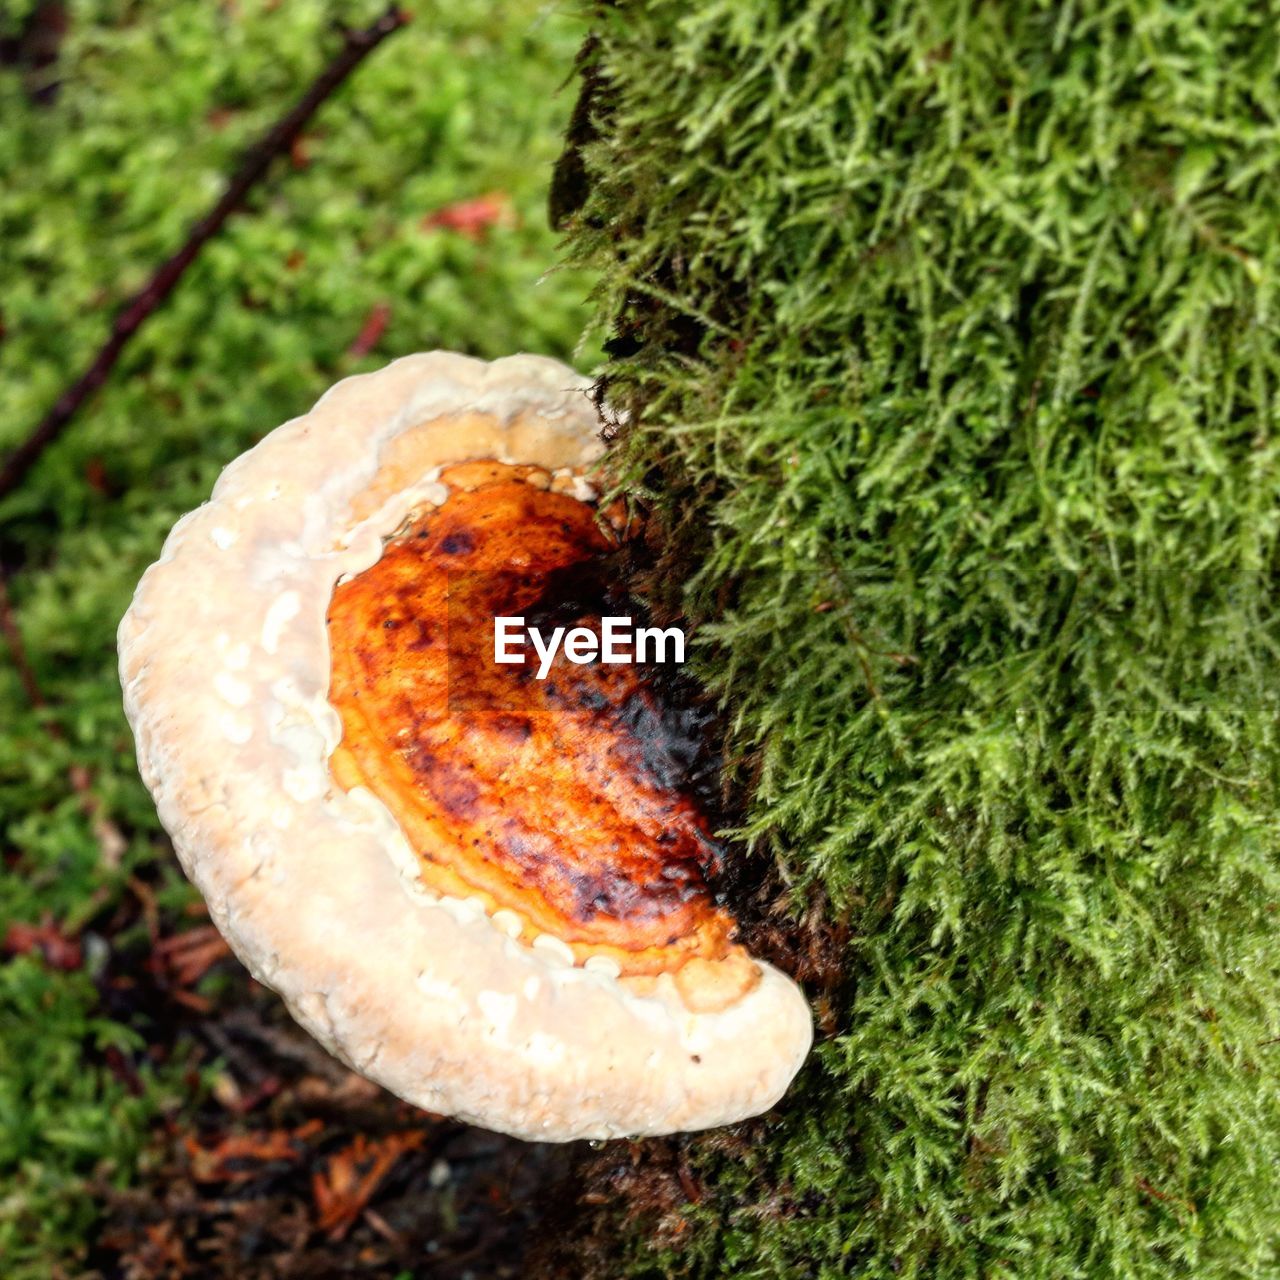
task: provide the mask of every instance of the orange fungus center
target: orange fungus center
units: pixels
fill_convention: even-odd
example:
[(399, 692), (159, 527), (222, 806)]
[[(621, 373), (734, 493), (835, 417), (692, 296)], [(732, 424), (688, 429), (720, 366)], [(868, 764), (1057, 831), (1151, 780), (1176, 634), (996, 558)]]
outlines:
[(519, 616), (553, 626), (598, 628), (608, 589), (602, 561), (615, 546), (588, 503), (525, 481), (529, 470), (468, 463), (443, 474), (450, 496), (388, 542), (377, 564), (336, 587), (329, 612), (332, 673), (330, 699), (342, 719), (343, 737), (330, 765), (341, 786), (365, 786), (393, 812), (419, 858), (423, 882), (436, 892), (481, 899), (491, 912), (506, 911), (526, 942), (545, 932), (569, 945), (578, 960), (605, 954), (627, 975), (678, 969), (691, 959), (719, 962), (739, 950), (728, 941), (734, 923), (708, 888), (722, 856), (689, 775), (701, 756), (698, 729), (642, 665), (569, 662), (561, 650), (543, 679), (536, 678), (540, 658), (526, 647), (524, 662), (504, 666), (494, 660), (495, 617)]

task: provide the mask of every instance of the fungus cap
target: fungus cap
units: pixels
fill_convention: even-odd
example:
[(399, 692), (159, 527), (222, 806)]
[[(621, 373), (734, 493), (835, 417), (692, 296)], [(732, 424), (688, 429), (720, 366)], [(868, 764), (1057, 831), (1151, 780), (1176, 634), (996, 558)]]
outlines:
[(434, 351), (334, 385), (309, 413), (278, 428), (224, 470), (208, 503), (177, 521), (158, 561), (145, 572), (119, 631), (121, 680), (142, 774), (186, 872), (205, 897), (213, 920), (255, 977), (280, 994), (299, 1023), (349, 1066), (418, 1106), (534, 1141), (652, 1135), (722, 1125), (767, 1109), (782, 1095), (809, 1050), (813, 1031), (807, 1002), (789, 977), (729, 944), (708, 961), (675, 951), (670, 966), (632, 976), (549, 933), (526, 928), (488, 892), (450, 892), (424, 878), (423, 852), (375, 788), (334, 774), (344, 721), (331, 700), (331, 639), (326, 621), (337, 588), (375, 566), (410, 515), (442, 507), (448, 497), (440, 469), (477, 459), (547, 472), (581, 471), (604, 453), (588, 381), (554, 360), (521, 354), (489, 363)]

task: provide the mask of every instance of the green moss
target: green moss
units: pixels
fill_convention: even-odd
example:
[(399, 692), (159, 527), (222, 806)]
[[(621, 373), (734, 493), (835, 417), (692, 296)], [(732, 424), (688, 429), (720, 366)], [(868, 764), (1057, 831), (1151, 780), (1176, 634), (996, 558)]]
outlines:
[(571, 228), (576, 260), (604, 270), (599, 309), (617, 331), (610, 394), (634, 415), (622, 438), (631, 480), (653, 491), (672, 534), (668, 567), (699, 630), (702, 667), (732, 709), (741, 780), (754, 787), (743, 830), (797, 892), (849, 926), (829, 1027), (796, 1091), (745, 1153), (697, 1144), (693, 1161), (708, 1189), (685, 1234), (656, 1260), (636, 1235), (633, 1274), (904, 1277), (1259, 1277), (1280, 1270), (1280, 1090), (1277, 1079), (1280, 726), (1276, 282), (1280, 277), (1280, 97), (1276, 24), (1247, 2), (906, 5), (654, 0), (602, 8), (593, 55), (599, 137), (585, 149), (591, 194)]

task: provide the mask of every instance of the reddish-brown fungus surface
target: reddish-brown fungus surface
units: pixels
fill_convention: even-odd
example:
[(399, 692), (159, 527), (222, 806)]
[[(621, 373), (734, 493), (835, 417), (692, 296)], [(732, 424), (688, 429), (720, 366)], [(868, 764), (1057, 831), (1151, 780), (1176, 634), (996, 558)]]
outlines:
[(601, 564), (614, 546), (590, 504), (527, 482), (518, 470), (490, 464), (478, 486), (472, 479), (390, 541), (377, 564), (336, 587), (328, 615), (333, 678), (329, 698), (342, 717), (343, 737), (330, 765), (341, 786), (365, 786), (392, 811), (420, 860), (423, 881), (436, 892), (480, 897), (489, 909), (513, 912), (526, 941), (546, 932), (569, 944), (579, 960), (605, 954), (634, 976), (680, 968), (688, 959), (718, 961), (739, 950), (728, 941), (734, 923), (708, 888), (722, 856), (689, 775), (699, 729), (641, 665), (573, 664), (560, 652), (545, 679), (537, 679), (535, 655), (516, 666), (494, 661), (494, 617), (525, 616), (531, 624), (598, 627), (603, 607)]

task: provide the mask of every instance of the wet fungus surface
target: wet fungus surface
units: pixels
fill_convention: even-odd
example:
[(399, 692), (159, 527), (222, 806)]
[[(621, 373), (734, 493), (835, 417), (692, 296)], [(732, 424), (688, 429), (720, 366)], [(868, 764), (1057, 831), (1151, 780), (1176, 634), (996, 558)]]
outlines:
[(330, 697), (344, 728), (330, 768), (341, 786), (367, 788), (394, 814), (421, 863), (422, 881), (438, 893), (479, 897), (512, 936), (530, 942), (546, 934), (568, 945), (577, 963), (590, 962), (638, 978), (693, 965), (701, 986), (715, 973), (719, 999), (742, 993), (756, 971), (730, 939), (734, 923), (711, 891), (724, 854), (713, 834), (715, 759), (707, 744), (707, 713), (698, 708), (682, 678), (648, 664), (570, 663), (561, 650), (545, 680), (535, 678), (535, 658), (504, 666), (494, 661), (494, 617), (515, 614), (544, 627), (597, 626), (603, 616), (634, 613), (611, 579), (619, 535), (587, 500), (550, 489), (545, 471), (473, 462), (445, 470), (440, 479), (449, 494), (442, 504), (414, 514), (372, 567), (337, 586), (327, 613), (332, 666)]

